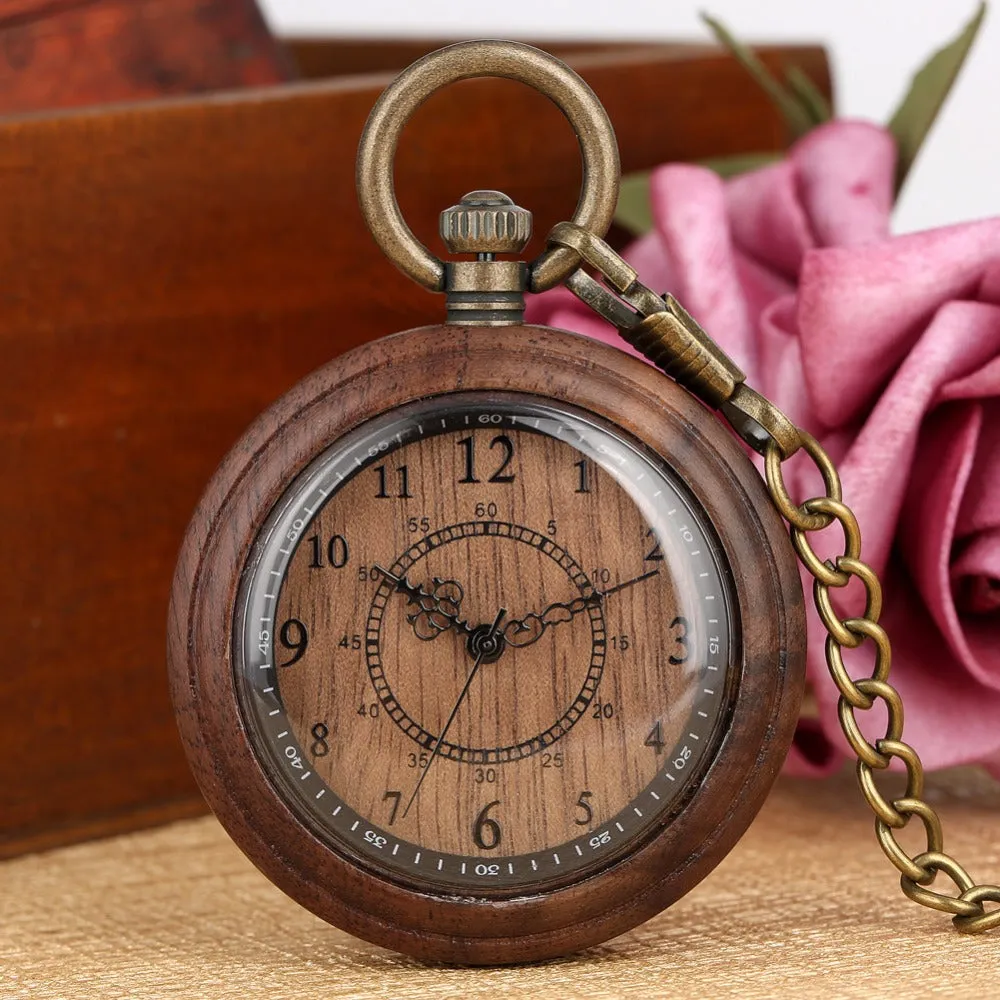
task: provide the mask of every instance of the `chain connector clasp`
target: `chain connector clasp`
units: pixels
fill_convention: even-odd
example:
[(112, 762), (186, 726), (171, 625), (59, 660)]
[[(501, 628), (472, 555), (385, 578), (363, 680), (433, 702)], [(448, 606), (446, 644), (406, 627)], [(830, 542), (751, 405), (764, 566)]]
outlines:
[(602, 239), (571, 221), (557, 224), (548, 236), (549, 245), (572, 249), (603, 278), (603, 285), (579, 268), (565, 281), (568, 288), (597, 313), (614, 325), (623, 339), (664, 372), (710, 406), (720, 411), (743, 440), (762, 455), (773, 441), (786, 459), (801, 446), (801, 436), (796, 428), (778, 408), (745, 384), (745, 374), (671, 294), (660, 296), (639, 281), (635, 270)]

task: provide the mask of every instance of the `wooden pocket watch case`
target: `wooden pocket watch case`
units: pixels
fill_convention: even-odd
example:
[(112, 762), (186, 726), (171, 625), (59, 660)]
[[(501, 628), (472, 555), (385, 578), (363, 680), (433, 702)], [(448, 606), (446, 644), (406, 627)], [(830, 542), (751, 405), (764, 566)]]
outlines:
[[(699, 402), (643, 363), (614, 349), (565, 333), (524, 325), (491, 330), (448, 326), (419, 329), (358, 348), (307, 378), (254, 424), (218, 471), (194, 518), (180, 558), (173, 592), (169, 651), (172, 693), (189, 762), (210, 805), (235, 840), (269, 878), (302, 904), (351, 933), (423, 958), (477, 964), (536, 960), (574, 951), (619, 933), (655, 914), (695, 885), (730, 850), (760, 807), (784, 759), (798, 717), (804, 673), (804, 624), (801, 588), (791, 547), (757, 473), (736, 441)], [(330, 847), (275, 791), (241, 715), (232, 666), (233, 614), (243, 566), (262, 520), (304, 464), (350, 430), (390, 408), (458, 390), (521, 392), (570, 401), (616, 424), (676, 468), (706, 511), (725, 552), (738, 607), (739, 641), (734, 647), (734, 689), (715, 756), (676, 814), (608, 870), (556, 891), (502, 899), (449, 896), (396, 884)]]

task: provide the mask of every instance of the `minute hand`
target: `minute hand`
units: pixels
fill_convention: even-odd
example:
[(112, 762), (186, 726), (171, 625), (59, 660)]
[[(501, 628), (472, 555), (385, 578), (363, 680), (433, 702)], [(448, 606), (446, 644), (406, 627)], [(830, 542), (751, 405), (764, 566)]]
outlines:
[(654, 569), (602, 592), (596, 590), (587, 597), (580, 597), (568, 602), (557, 602), (549, 605), (540, 613), (530, 613), (523, 618), (510, 621), (503, 631), (505, 642), (515, 647), (525, 647), (539, 640), (547, 627), (569, 620), (590, 607), (601, 604), (604, 599), (609, 596), (657, 575), (660, 570)]

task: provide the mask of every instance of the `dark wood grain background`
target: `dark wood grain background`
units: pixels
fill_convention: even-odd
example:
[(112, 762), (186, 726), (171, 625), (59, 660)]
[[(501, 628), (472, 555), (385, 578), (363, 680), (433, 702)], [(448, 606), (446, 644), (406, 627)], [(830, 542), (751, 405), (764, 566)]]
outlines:
[[(440, 320), (444, 303), (401, 277), (376, 250), (356, 206), (353, 175), (356, 145), (368, 110), (394, 70), (438, 43), (313, 43), (291, 46), (309, 72), (332, 77), (245, 90), (232, 88), (287, 79), (291, 65), (248, 2), (34, 3), (20, 0), (0, 18), (0, 121), (0, 554), (0, 695), (9, 712), (0, 732), (0, 856), (196, 812), (204, 808), (184, 761), (167, 698), (164, 639), (168, 589), (180, 539), (200, 492), (225, 451), (257, 413), (308, 372), (346, 348), (395, 330)], [(515, 83), (491, 80), (462, 83), (432, 97), (403, 135), (397, 169), (400, 203), (415, 232), (435, 248), (437, 213), (472, 188), (497, 187), (536, 212), (536, 234), (572, 213), (579, 182), (579, 154), (570, 129), (546, 100)], [(624, 170), (786, 144), (778, 114), (731, 60), (714, 49), (678, 46), (560, 47), (604, 101), (618, 131)], [(821, 48), (762, 49), (770, 66), (798, 64), (829, 94), (830, 80)], [(126, 98), (207, 90), (213, 95), (122, 103)], [(136, 29), (129, 18), (155, 16), (164, 34)], [(106, 102), (112, 105), (39, 114), (38, 108)], [(160, 82), (142, 83), (151, 58)]]

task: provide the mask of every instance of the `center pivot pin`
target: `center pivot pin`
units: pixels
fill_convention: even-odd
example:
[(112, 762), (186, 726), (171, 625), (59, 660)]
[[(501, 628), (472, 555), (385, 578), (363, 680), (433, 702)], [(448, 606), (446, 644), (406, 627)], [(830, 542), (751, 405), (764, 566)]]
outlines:
[(467, 650), (470, 656), (477, 659), (481, 657), (481, 663), (487, 664), (496, 662), (502, 654), (506, 646), (505, 637), (501, 631), (494, 631), (490, 624), (482, 624), (473, 630), (467, 641)]

